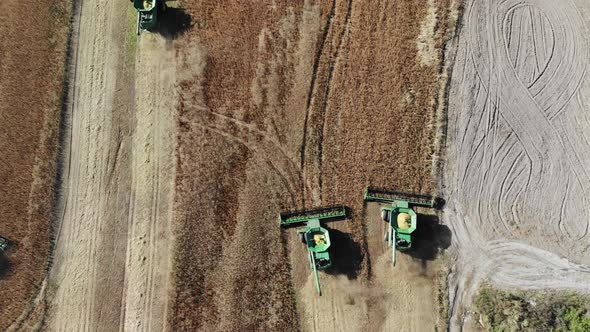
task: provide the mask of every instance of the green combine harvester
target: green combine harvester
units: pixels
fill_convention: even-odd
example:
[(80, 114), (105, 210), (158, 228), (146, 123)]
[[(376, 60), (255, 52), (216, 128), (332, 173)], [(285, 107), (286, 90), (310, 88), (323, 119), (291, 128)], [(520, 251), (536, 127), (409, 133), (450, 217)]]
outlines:
[(305, 226), (297, 230), (300, 241), (307, 245), (309, 262), (314, 273), (317, 292), (321, 296), (321, 290), (319, 281), (318, 270), (323, 270), (329, 267), (332, 263), (330, 252), (329, 250), (331, 243), (329, 231), (320, 225), (323, 222), (338, 220), (346, 218), (346, 208), (343, 206), (335, 206), (331, 207), (324, 207), (311, 210), (287, 212), (280, 213), (279, 221), (281, 227), (285, 228)]
[(371, 201), (385, 203), (391, 203), (390, 207), (381, 207), (381, 217), (383, 221), (387, 222), (389, 226), (385, 238), (392, 250), (392, 262), (395, 267), (396, 260), (396, 250), (405, 251), (411, 248), (412, 244), (412, 233), (416, 230), (417, 224), (417, 215), (412, 206), (420, 206), (429, 208), (433, 208), (437, 205), (433, 196), (393, 191), (371, 188), (367, 188), (364, 195), (365, 201)]
[(131, 0), (138, 14), (137, 19), (137, 34), (140, 35), (141, 31), (150, 31), (156, 29), (158, 26), (158, 16), (165, 11), (166, 7), (165, 0)]

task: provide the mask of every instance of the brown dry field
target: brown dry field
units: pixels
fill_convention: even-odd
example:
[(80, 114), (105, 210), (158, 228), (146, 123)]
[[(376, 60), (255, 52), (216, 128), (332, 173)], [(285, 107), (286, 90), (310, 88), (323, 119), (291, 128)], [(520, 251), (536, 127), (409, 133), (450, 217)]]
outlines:
[[(452, 0), (414, 1), (336, 1), (248, 1), (239, 6), (212, 1), (184, 1), (183, 5), (192, 17), (194, 27), (177, 41), (177, 70), (179, 82), (177, 172), (174, 216), (176, 241), (173, 276), (174, 288), (168, 314), (171, 330), (225, 331), (230, 330), (271, 330), (280, 331), (309, 329), (306, 304), (316, 304), (312, 288), (307, 286), (309, 271), (302, 247), (294, 242), (292, 232), (281, 232), (277, 224), (278, 213), (282, 210), (338, 203), (347, 205), (354, 212), (347, 222), (332, 227), (347, 240), (341, 252), (347, 255), (335, 276), (320, 275), (330, 290), (336, 291), (342, 275), (364, 287), (381, 282), (375, 269), (382, 269), (382, 257), (371, 257), (380, 250), (369, 249), (369, 242), (381, 237), (378, 231), (370, 232), (362, 196), (364, 188), (368, 185), (435, 194), (434, 165), (437, 99), (439, 95), (443, 45), (453, 22), (448, 16)], [(362, 317), (359, 328), (384, 329), (386, 322), (371, 323), (371, 317)], [(367, 307), (378, 306), (379, 298), (368, 296)], [(425, 275), (430, 286), (435, 272), (410, 272)]]
[(71, 0), (46, 0), (41, 7), (38, 1), (26, 0), (2, 0), (0, 6), (0, 234), (12, 241), (12, 247), (2, 261), (0, 276), (0, 330), (4, 330), (16, 320), (31, 314), (31, 302), (38, 292), (46, 273), (50, 249), (50, 217), (54, 196), (54, 187), (58, 149), (59, 123), (64, 77), (64, 66), (71, 8)]

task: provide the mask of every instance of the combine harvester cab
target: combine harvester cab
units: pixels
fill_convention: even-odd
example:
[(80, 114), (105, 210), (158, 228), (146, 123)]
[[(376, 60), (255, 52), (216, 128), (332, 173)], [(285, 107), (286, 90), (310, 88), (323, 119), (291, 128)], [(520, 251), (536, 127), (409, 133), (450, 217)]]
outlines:
[(396, 251), (406, 251), (412, 247), (412, 233), (417, 229), (417, 215), (412, 206), (420, 206), (430, 208), (436, 207), (437, 203), (433, 196), (371, 188), (367, 188), (364, 195), (365, 201), (369, 201), (384, 203), (391, 203), (391, 206), (381, 207), (381, 219), (389, 224), (385, 239), (392, 251), (392, 262), (395, 267), (396, 261)]
[(149, 31), (153, 30), (158, 27), (158, 17), (161, 12), (165, 11), (166, 5), (164, 0), (131, 0), (138, 14), (137, 19), (137, 34), (140, 35), (141, 31)]
[(318, 270), (323, 270), (331, 266), (332, 262), (330, 250), (331, 243), (329, 231), (325, 228), (321, 226), (322, 222), (334, 221), (346, 218), (346, 208), (343, 206), (333, 206), (309, 210), (286, 212), (280, 213), (279, 222), (281, 227), (286, 228), (305, 226), (297, 230), (300, 241), (307, 245), (309, 262), (314, 274), (316, 289), (319, 295), (321, 295), (321, 289), (319, 279)]

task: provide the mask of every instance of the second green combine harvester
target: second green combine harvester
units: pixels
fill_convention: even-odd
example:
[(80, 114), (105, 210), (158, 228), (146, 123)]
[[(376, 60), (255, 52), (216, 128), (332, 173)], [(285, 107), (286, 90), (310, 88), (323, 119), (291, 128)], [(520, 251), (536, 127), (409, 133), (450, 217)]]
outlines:
[(323, 270), (329, 267), (332, 263), (330, 251), (331, 241), (329, 231), (321, 225), (322, 222), (340, 220), (346, 218), (346, 209), (343, 205), (330, 207), (318, 208), (310, 210), (286, 212), (280, 213), (279, 221), (281, 227), (286, 228), (301, 226), (305, 226), (297, 230), (300, 241), (307, 245), (308, 253), (308, 257), (310, 265), (313, 270), (317, 292), (321, 295), (321, 290), (319, 281), (318, 270)]
[(417, 215), (413, 208), (415, 206), (420, 206), (430, 208), (436, 207), (436, 201), (433, 196), (385, 190), (373, 188), (367, 188), (364, 197), (365, 201), (372, 201), (384, 203), (391, 203), (391, 206), (381, 207), (381, 219), (388, 223), (388, 228), (385, 238), (392, 250), (392, 262), (395, 267), (396, 260), (396, 250), (405, 251), (411, 248), (412, 244), (412, 233), (417, 229)]

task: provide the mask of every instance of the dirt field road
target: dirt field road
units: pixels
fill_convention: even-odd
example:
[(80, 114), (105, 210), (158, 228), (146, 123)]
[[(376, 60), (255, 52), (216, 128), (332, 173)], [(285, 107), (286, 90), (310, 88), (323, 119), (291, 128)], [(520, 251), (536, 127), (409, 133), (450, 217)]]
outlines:
[(53, 330), (94, 330), (100, 320), (105, 329), (114, 329), (118, 326), (123, 288), (127, 226), (129, 179), (129, 154), (131, 144), (128, 125), (125, 121), (125, 109), (115, 107), (117, 85), (122, 56), (115, 33), (122, 27), (115, 22), (124, 22), (124, 10), (118, 20), (111, 20), (121, 9), (114, 0), (100, 4), (84, 1), (78, 8), (76, 27), (73, 78), (69, 117), (71, 132), (67, 140), (68, 146), (62, 189), (63, 217), (60, 221), (50, 281), (55, 293), (50, 305), (48, 327)]
[(145, 34), (140, 38), (136, 67), (135, 90), (135, 130), (133, 134), (132, 171), (132, 195), (127, 252), (125, 292), (124, 298), (126, 303), (124, 324), (125, 330), (140, 330), (161, 331), (165, 328), (171, 258), (171, 220), (174, 177), (175, 111), (175, 71), (174, 54), (171, 43), (161, 36), (154, 34)]
[(590, 6), (582, 1), (495, 1), (469, 0), (466, 4), (450, 95), (448, 142), (449, 155), (445, 173), (446, 222), (453, 228), (453, 241), (458, 253), (450, 280), (452, 329), (457, 329), (470, 319), (467, 309), (481, 280), (489, 279), (499, 286), (525, 288), (565, 288), (590, 292), (590, 212), (588, 194), (590, 190), (590, 124), (588, 92), (590, 85), (586, 72), (589, 61), (589, 36), (588, 31)]
[(60, 221), (53, 267), (49, 282), (50, 307), (46, 323), (47, 329), (59, 331), (118, 330), (124, 327), (128, 330), (162, 329), (164, 323), (169, 265), (168, 244), (174, 164), (172, 127), (174, 67), (172, 50), (166, 48), (166, 41), (159, 35), (141, 36), (135, 71), (139, 77), (134, 80), (133, 71), (125, 60), (133, 50), (125, 49), (130, 27), (127, 17), (128, 3), (113, 0), (100, 3), (82, 1), (78, 8), (75, 39), (75, 48), (69, 118), (71, 129), (67, 141), (62, 198), (63, 216)]

